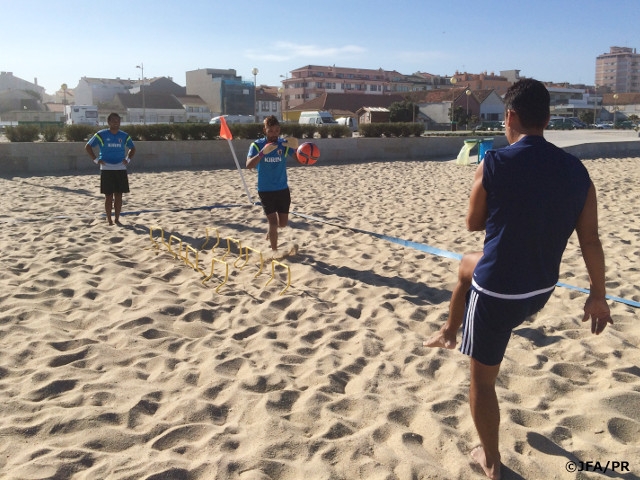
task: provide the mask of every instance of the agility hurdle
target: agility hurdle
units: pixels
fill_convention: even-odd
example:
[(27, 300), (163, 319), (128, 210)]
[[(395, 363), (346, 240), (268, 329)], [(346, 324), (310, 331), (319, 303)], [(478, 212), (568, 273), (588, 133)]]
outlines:
[(215, 263), (218, 262), (224, 264), (225, 268), (225, 274), (224, 279), (220, 285), (215, 289), (216, 293), (219, 293), (220, 288), (227, 282), (229, 273), (229, 267), (227, 262), (213, 257), (211, 264), (211, 269), (210, 274), (203, 279), (202, 282), (203, 286), (214, 274)]
[(280, 292), (280, 295), (283, 295), (289, 287), (291, 283), (291, 278), (290, 267), (287, 265), (273, 259), (271, 264), (272, 268), (271, 271), (272, 269), (271, 277), (267, 282), (264, 287), (265, 289), (269, 284), (275, 277), (275, 266), (278, 265), (285, 268), (287, 270), (287, 274), (288, 278), (286, 287)]
[[(201, 247), (201, 250), (205, 250), (204, 249), (210, 238), (209, 231), (209, 227), (206, 227), (206, 238), (204, 242)], [(220, 242), (220, 236), (217, 228), (211, 228), (216, 231), (217, 240), (215, 244), (211, 247), (211, 251), (212, 250), (218, 246)]]

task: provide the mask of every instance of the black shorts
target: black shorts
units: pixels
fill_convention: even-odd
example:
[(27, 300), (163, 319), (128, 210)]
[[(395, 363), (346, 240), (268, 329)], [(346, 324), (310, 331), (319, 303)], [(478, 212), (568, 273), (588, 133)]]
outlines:
[(485, 365), (494, 366), (502, 362), (513, 329), (517, 327), (537, 313), (544, 307), (553, 292), (553, 289), (537, 295), (517, 300), (497, 298), (479, 291), (473, 285), (467, 293), (463, 333), (460, 351)]
[(258, 192), (259, 197), (265, 214), (268, 215), (273, 213), (288, 214), (289, 212), (291, 200), (290, 191), (288, 187), (287, 189), (276, 191), (262, 192)]
[(129, 187), (127, 170), (101, 170), (100, 187), (100, 192), (107, 195), (110, 195), (114, 193), (129, 193)]

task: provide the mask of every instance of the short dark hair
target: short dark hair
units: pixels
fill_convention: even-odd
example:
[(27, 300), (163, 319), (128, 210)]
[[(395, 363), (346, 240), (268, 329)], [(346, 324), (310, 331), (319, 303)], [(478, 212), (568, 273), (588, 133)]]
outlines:
[(110, 113), (107, 119), (108, 122), (112, 120), (112, 118), (117, 117), (119, 119), (121, 119), (120, 115), (118, 113), (114, 112)]
[(528, 128), (544, 128), (548, 121), (550, 114), (550, 96), (548, 91), (542, 82), (532, 79), (523, 79), (510, 86), (504, 98), (505, 106), (505, 110), (511, 110), (516, 112), (523, 127)]
[(264, 119), (264, 127), (266, 128), (274, 126), (278, 126), (280, 125), (278, 120), (276, 116), (272, 115), (270, 115)]

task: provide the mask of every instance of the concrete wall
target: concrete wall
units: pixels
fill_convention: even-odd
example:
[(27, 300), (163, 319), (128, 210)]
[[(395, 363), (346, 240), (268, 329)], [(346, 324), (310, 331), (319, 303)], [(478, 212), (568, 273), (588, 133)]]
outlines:
[[(320, 164), (333, 165), (378, 161), (409, 160), (419, 161), (430, 160), (454, 160), (457, 156), (467, 136), (445, 136), (441, 137), (395, 138), (367, 138), (313, 139), (321, 151)], [(2, 142), (0, 146), (0, 176), (19, 175), (63, 174), (85, 172), (95, 172), (97, 168), (89, 158), (84, 149), (84, 143), (58, 142), (12, 143)], [(130, 167), (135, 170), (210, 169), (232, 169), (236, 168), (227, 140), (213, 140), (209, 141), (174, 141), (136, 142), (137, 153)], [(564, 148), (582, 159), (605, 157), (640, 156), (640, 140), (611, 142), (591, 143), (569, 146)], [(244, 167), (251, 140), (232, 140), (232, 144), (241, 167)], [(507, 142), (505, 136), (495, 136), (494, 148), (505, 146)]]
[[(314, 139), (321, 152), (320, 163), (328, 165), (345, 164), (357, 162), (403, 160), (454, 160), (464, 143), (464, 137), (371, 138), (354, 138), (336, 139)], [(47, 143), (35, 142), (31, 143), (0, 143), (0, 175), (21, 175), (60, 174), (95, 171), (96, 167), (84, 150), (84, 143), (60, 142)], [(207, 169), (231, 169), (236, 168), (228, 142), (224, 140), (206, 141), (136, 141), (136, 155), (130, 167), (136, 170)], [(241, 167), (244, 167), (251, 140), (232, 140), (232, 144)], [(504, 136), (495, 137), (495, 146), (502, 146), (507, 144)]]

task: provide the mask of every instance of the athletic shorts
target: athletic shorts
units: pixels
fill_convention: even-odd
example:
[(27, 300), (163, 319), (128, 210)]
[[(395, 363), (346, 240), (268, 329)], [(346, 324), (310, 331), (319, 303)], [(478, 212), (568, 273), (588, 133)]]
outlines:
[(110, 195), (114, 193), (129, 193), (129, 187), (127, 170), (101, 170), (100, 191), (103, 194)]
[(467, 294), (462, 341), (460, 347), (462, 353), (470, 356), (484, 365), (491, 366), (501, 364), (513, 329), (541, 310), (547, 302), (554, 290), (523, 299), (507, 299), (499, 298), (477, 291), (473, 285)]
[(289, 212), (291, 201), (290, 191), (288, 187), (287, 189), (276, 191), (262, 192), (258, 192), (259, 198), (260, 198), (264, 213), (267, 215), (274, 213), (284, 214), (288, 214)]

